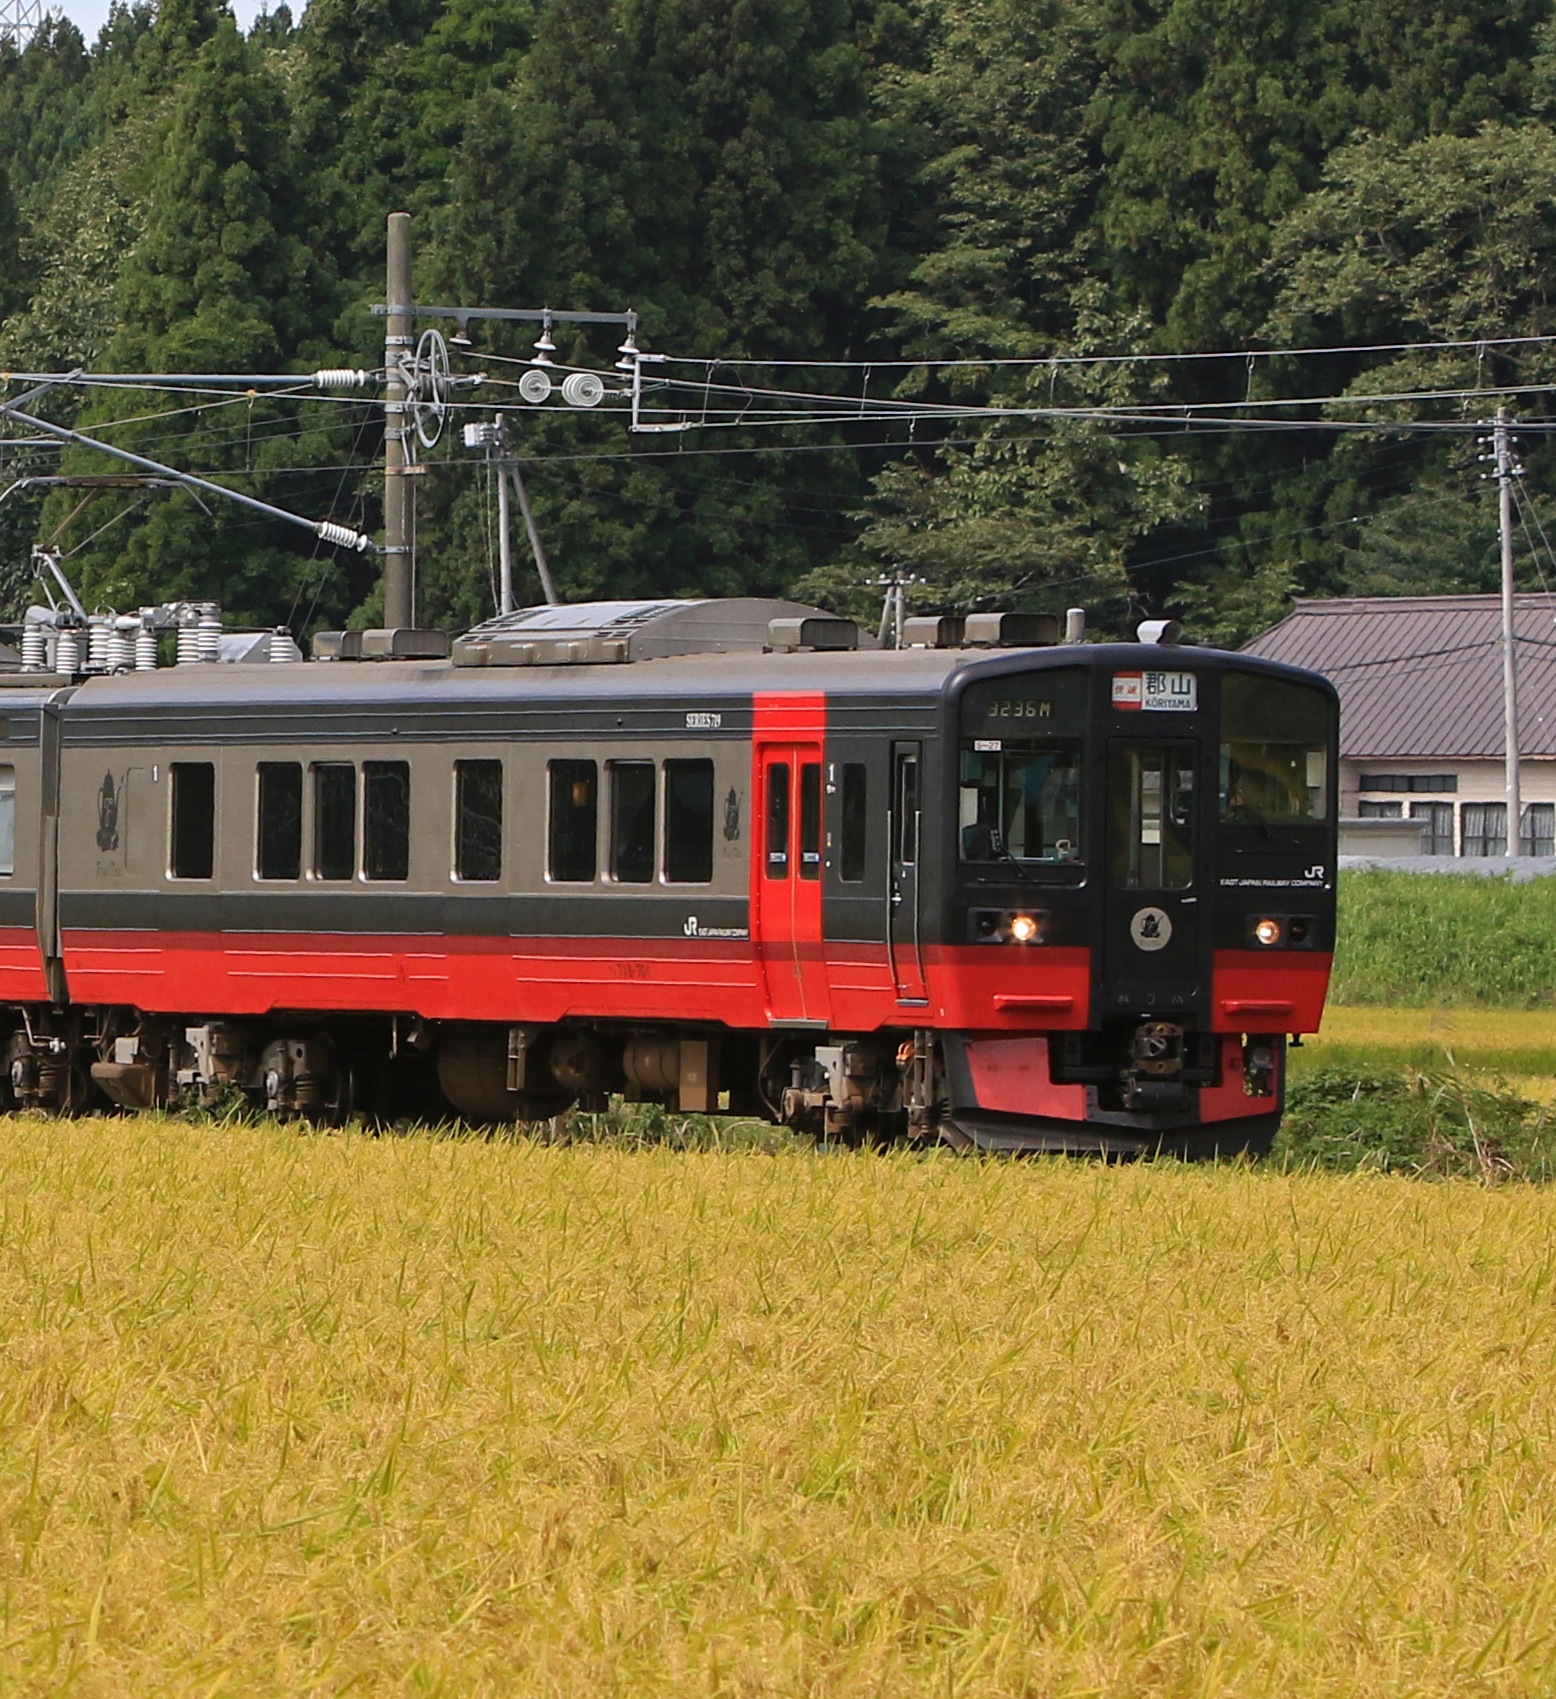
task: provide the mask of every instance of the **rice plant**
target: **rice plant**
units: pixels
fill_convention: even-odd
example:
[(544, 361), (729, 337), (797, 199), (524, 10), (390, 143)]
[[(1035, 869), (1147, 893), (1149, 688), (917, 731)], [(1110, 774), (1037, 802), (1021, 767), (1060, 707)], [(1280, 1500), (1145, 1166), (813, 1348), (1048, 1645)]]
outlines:
[(0, 1609), (0, 1692), (33, 1694), (939, 1695), (1539, 1694), (1556, 1685), (1555, 1334), (1550, 1194), (1540, 1189), (1359, 1173), (814, 1154), (803, 1148), (677, 1150), (672, 1143), (301, 1134), (269, 1123), (0, 1120)]

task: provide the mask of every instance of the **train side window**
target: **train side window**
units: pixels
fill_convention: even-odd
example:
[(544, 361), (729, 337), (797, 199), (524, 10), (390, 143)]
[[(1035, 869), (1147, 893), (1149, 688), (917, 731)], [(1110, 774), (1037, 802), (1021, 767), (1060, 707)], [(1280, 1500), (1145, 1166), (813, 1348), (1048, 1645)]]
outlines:
[(215, 830), (215, 788), (214, 765), (208, 762), (176, 762), (171, 764), (171, 793), (170, 876), (176, 879), (209, 879), (213, 875)]
[(778, 762), (769, 766), (767, 777), (765, 865), (767, 879), (788, 879), (789, 870), (790, 769), (788, 763)]
[(799, 800), (800, 808), (799, 831), (799, 872), (802, 879), (819, 880), (821, 872), (821, 771), (819, 763), (806, 762), (799, 767)]
[(14, 873), (15, 863), (15, 831), (16, 807), (15, 769), (12, 764), (0, 765), (0, 876), (8, 876)]
[(917, 859), (919, 835), (919, 773), (917, 756), (900, 752), (897, 756), (897, 859), (904, 866), (914, 865)]
[(356, 769), (351, 763), (321, 763), (313, 766), (314, 836), (313, 873), (320, 880), (350, 880), (355, 872), (356, 804)]
[(405, 881), (409, 875), (410, 843), (410, 783), (408, 762), (366, 761), (363, 768), (364, 784), (363, 877), (375, 881)]
[(844, 882), (860, 882), (864, 877), (866, 857), (867, 811), (867, 767), (861, 763), (848, 763), (843, 766), (839, 876)]
[(646, 883), (653, 881), (654, 869), (657, 778), (653, 762), (609, 762), (611, 806), (610, 877), (619, 882)]
[(589, 760), (556, 760), (549, 763), (549, 878), (558, 882), (593, 882), (597, 869), (597, 825), (598, 795), (596, 762)]
[(712, 880), (714, 835), (714, 765), (710, 759), (670, 760), (665, 763), (665, 879), (672, 883), (706, 883)]
[(260, 762), (258, 768), (256, 842), (256, 876), (262, 880), (295, 880), (300, 877), (302, 853), (302, 769), (298, 762)]
[(503, 766), (500, 760), (465, 760), (456, 762), (455, 835), (455, 878), (464, 881), (498, 881), (502, 875)]

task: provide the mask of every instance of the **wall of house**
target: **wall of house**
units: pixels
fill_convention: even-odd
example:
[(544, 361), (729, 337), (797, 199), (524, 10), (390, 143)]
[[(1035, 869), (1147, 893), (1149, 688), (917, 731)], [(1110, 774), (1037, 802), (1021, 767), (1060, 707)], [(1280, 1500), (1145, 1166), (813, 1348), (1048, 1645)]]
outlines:
[[(1381, 757), (1359, 760), (1347, 757), (1341, 760), (1340, 809), (1342, 818), (1419, 818), (1423, 828), (1422, 852), (1454, 855), (1501, 853), (1505, 818), (1505, 772), (1501, 761), (1479, 760), (1406, 761)], [(1541, 854), (1556, 854), (1556, 760), (1525, 759), (1519, 767), (1526, 851)]]

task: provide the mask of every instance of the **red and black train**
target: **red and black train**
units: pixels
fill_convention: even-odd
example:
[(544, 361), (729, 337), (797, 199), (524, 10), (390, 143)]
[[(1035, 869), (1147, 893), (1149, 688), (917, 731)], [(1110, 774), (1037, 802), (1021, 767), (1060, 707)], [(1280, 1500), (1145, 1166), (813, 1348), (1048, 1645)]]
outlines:
[(85, 678), (0, 674), (0, 1006), (12, 1103), (57, 1109), (156, 1106), (237, 1093), (281, 1113), (529, 1120), (620, 1093), (690, 1111), (759, 1114), (835, 1138), (900, 1137), (993, 1149), (1202, 1154), (1268, 1146), (1281, 1112), (1286, 1037), (1318, 1027), (1334, 935), (1337, 699), (1318, 676), (1234, 654), (1166, 644), (1058, 643), (1027, 615), (910, 623), (914, 648), (862, 649), (854, 626), (785, 603), (621, 603), (529, 610), (479, 628), (441, 657), (396, 659), (394, 635), (336, 641), (330, 662), (186, 666)]

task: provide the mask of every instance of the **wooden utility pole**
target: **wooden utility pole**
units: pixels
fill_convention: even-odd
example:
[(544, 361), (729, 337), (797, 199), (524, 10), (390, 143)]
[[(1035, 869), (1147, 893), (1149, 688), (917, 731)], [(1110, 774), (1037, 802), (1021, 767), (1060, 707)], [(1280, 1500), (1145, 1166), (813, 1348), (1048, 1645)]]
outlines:
[(414, 625), (411, 495), (407, 433), (410, 428), (407, 391), (401, 374), (401, 361), (411, 357), (413, 350), (410, 214), (390, 213), (387, 223), (387, 313), (384, 352), (385, 375), (385, 472), (383, 574), (385, 627), (405, 629)]
[(1505, 854), (1513, 858), (1521, 853), (1520, 739), (1518, 725), (1512, 479), (1517, 475), (1511, 448), (1509, 411), (1504, 406), (1497, 411), (1494, 433), (1495, 466), (1499, 489), (1499, 519), (1501, 555), (1502, 641), (1505, 737), (1505, 785), (1507, 820)]

